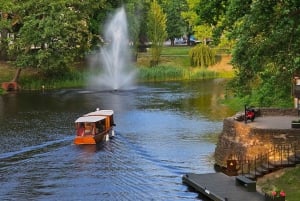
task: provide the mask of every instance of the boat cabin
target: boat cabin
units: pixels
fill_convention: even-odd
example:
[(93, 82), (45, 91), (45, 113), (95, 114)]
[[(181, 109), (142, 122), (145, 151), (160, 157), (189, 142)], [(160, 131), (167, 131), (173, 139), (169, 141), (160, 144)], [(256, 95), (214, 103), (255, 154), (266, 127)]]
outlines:
[(102, 132), (106, 130), (106, 125), (108, 121), (106, 121), (106, 117), (104, 116), (82, 116), (84, 117), (80, 117), (75, 121), (76, 129), (77, 133), (76, 131), (77, 136), (94, 135), (95, 135)]

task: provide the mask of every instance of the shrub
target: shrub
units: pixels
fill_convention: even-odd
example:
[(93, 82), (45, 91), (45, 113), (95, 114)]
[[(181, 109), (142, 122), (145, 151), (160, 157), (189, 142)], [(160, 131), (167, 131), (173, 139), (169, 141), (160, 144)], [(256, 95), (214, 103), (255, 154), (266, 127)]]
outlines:
[(192, 66), (203, 67), (207, 67), (216, 63), (215, 55), (215, 51), (208, 46), (206, 45), (200, 44), (198, 45), (197, 45), (193, 48), (190, 50), (189, 54)]

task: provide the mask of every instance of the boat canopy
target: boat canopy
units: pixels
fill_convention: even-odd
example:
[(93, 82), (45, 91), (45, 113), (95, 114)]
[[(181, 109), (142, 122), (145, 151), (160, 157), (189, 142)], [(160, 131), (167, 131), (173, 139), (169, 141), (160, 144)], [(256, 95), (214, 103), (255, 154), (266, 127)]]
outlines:
[(92, 123), (100, 121), (106, 118), (103, 116), (82, 116), (84, 117), (80, 117), (74, 122), (77, 123), (81, 123), (88, 122)]
[(97, 111), (91, 112), (90, 113), (83, 115), (86, 116), (109, 116), (113, 115), (113, 110), (95, 110)]

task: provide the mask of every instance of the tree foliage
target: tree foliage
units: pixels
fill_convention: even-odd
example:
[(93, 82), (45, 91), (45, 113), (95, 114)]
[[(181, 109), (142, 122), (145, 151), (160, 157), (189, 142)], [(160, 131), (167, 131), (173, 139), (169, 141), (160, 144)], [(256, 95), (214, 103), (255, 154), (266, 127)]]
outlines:
[(199, 3), (199, 0), (186, 0), (187, 2), (187, 9), (181, 13), (182, 17), (186, 23), (187, 25), (187, 30), (186, 30), (188, 38), (188, 45), (190, 45), (190, 37), (193, 33), (194, 31), (194, 27), (198, 24), (199, 18), (196, 12), (196, 8), (198, 3)]
[(151, 42), (152, 42), (151, 51), (153, 65), (157, 65), (159, 61), (160, 56), (162, 49), (163, 44), (167, 36), (166, 27), (166, 16), (163, 11), (161, 7), (156, 0), (153, 0), (152, 4), (151, 2), (150, 10), (148, 14), (148, 35)]
[(199, 2), (195, 8), (195, 10), (201, 22), (212, 25), (212, 26), (216, 26), (224, 16), (224, 14), (226, 10), (228, 2), (228, 0), (199, 0)]
[(143, 28), (142, 30), (146, 32), (147, 28), (144, 24), (145, 19), (146, 18), (145, 11), (149, 6), (148, 7), (149, 2), (144, 2), (133, 0), (129, 0), (126, 4), (126, 8), (128, 21), (128, 25), (129, 39), (133, 46), (133, 50), (135, 54), (136, 57), (137, 55), (138, 47), (144, 40), (140, 38), (144, 38), (141, 33), (141, 24)]
[(190, 50), (189, 54), (192, 66), (203, 67), (201, 68), (207, 67), (211, 65), (215, 64), (215, 51), (208, 46), (203, 44), (198, 44), (200, 45), (197, 45)]
[(7, 60), (8, 58), (8, 48), (10, 36), (11, 37), (13, 36), (9, 35), (14, 29), (15, 32), (16, 26), (17, 28), (20, 21), (20, 19), (19, 15), (13, 13), (12, 10), (12, 9), (14, 6), (13, 2), (9, 1), (0, 0), (0, 48), (0, 59), (3, 60)]
[[(237, 93), (241, 95), (251, 94), (251, 91), (254, 96), (268, 97), (279, 100), (288, 99), (291, 97), (291, 80), (294, 73), (300, 69), (299, 61), (300, 55), (300, 48), (298, 44), (300, 43), (300, 1), (254, 1), (251, 3), (250, 10), (236, 20), (237, 24), (232, 35), (237, 41), (234, 49), (232, 61), (237, 72), (237, 76), (234, 81), (233, 85)], [(264, 105), (270, 104), (262, 99), (257, 102)]]
[(181, 15), (181, 13), (185, 11), (187, 7), (186, 1), (180, 0), (164, 0), (163, 3), (164, 12), (166, 13), (167, 19), (166, 26), (167, 24), (166, 32), (167, 30), (168, 37), (171, 41), (171, 45), (174, 46), (174, 42), (175, 38), (179, 38), (183, 36), (186, 30), (186, 24), (183, 19)]
[[(104, 25), (106, 20), (115, 9), (125, 5), (128, 16), (130, 39), (136, 47), (141, 40), (146, 41), (138, 37), (143, 38), (143, 31), (146, 32), (146, 18), (149, 8), (150, 0), (146, 0), (142, 2), (137, 0), (73, 0), (74, 1), (64, 0), (51, 1), (49, 0), (39, 0), (35, 1), (31, 0), (22, 1), (18, 0), (0, 0), (0, 30), (1, 34), (0, 41), (0, 55), (2, 60), (7, 60), (8, 49), (11, 56), (10, 58), (16, 61), (16, 65), (23, 67), (32, 67), (37, 68), (49, 77), (63, 74), (63, 72), (68, 70), (68, 64), (83, 59), (86, 54), (92, 50), (97, 49), (99, 45), (103, 45), (104, 39), (102, 36)], [(139, 29), (141, 22), (143, 25), (143, 29)]]
[(212, 0), (214, 1), (204, 0), (187, 0), (188, 6), (188, 11), (182, 13), (183, 16), (186, 21), (189, 25), (189, 35), (193, 34), (194, 36), (200, 40), (201, 40), (206, 44), (207, 39), (211, 39), (213, 36), (213, 31), (215, 28), (217, 23), (220, 23), (221, 14), (219, 14), (219, 12), (221, 13), (220, 9), (224, 7), (222, 3), (222, 1), (216, 0), (218, 1)]
[(232, 57), (233, 55), (232, 63), (236, 71), (236, 76), (231, 83), (231, 87), (233, 88), (236, 95), (247, 97), (251, 101), (258, 105), (269, 106), (273, 104), (282, 105), (291, 98), (291, 81), (294, 74), (299, 73), (300, 63), (300, 50), (299, 46), (300, 42), (300, 2), (295, 0), (277, 1), (279, 0), (269, 1), (235, 0), (234, 1), (222, 0), (188, 0), (194, 3), (192, 8), (198, 17), (197, 24), (210, 24), (213, 28), (214, 42), (222, 41), (222, 45), (226, 44), (233, 46)]
[(90, 47), (92, 35), (89, 29), (89, 21), (92, 11), (101, 7), (103, 2), (91, 0), (87, 1), (73, 1), (71, 2), (67, 0), (53, 1), (47, 0), (39, 0), (37, 1), (26, 1), (19, 4), (19, 6), (14, 6), (11, 12), (16, 15), (20, 16), (21, 20), (21, 25), (9, 47), (9, 51), (11, 55), (16, 57), (16, 65), (22, 67), (34, 67), (38, 68), (48, 76), (55, 76), (64, 74), (68, 69), (68, 65), (76, 59), (81, 58)]

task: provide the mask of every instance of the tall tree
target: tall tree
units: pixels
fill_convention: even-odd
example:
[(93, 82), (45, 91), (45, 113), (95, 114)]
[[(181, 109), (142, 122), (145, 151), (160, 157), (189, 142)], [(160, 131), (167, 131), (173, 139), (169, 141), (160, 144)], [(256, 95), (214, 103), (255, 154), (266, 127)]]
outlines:
[(187, 25), (186, 27), (187, 31), (186, 29), (188, 40), (187, 42), (189, 46), (190, 44), (190, 37), (194, 32), (194, 27), (198, 24), (199, 18), (196, 12), (196, 9), (198, 4), (200, 0), (186, 0), (187, 2), (187, 9), (181, 13), (182, 16)]
[[(128, 1), (126, 4), (127, 17), (128, 21), (128, 26), (129, 38), (133, 51), (134, 59), (137, 60), (138, 45), (139, 46), (140, 45), (140, 41), (139, 38), (141, 30), (140, 28), (144, 14), (143, 11), (146, 6), (147, 6), (147, 2), (143, 2), (135, 0), (128, 0)], [(147, 29), (146, 28), (144, 25), (142, 30), (144, 31)]]
[(185, 0), (164, 0), (163, 3), (164, 12), (166, 13), (167, 19), (167, 31), (168, 37), (171, 41), (171, 45), (174, 46), (175, 37), (176, 38), (178, 38), (183, 36), (186, 30), (186, 24), (181, 15), (182, 12), (186, 11), (187, 7), (187, 4)]
[[(244, 96), (252, 94), (252, 98), (257, 104), (264, 105), (273, 105), (275, 99), (278, 105), (291, 97), (291, 79), (293, 74), (300, 69), (300, 34), (300, 1), (286, 0), (288, 1), (252, 1), (248, 11), (243, 15), (240, 13), (229, 12), (228, 18), (236, 19), (232, 35), (237, 41), (234, 49), (232, 61), (237, 72), (237, 76), (234, 80), (233, 85), (237, 94)], [(239, 4), (229, 5), (231, 9), (235, 7), (236, 9), (245, 7), (244, 2), (238, 0)]]
[(161, 7), (156, 0), (153, 0), (152, 4), (151, 2), (150, 10), (148, 14), (148, 34), (149, 38), (152, 43), (151, 49), (151, 53), (152, 57), (151, 66), (157, 65), (159, 62), (160, 56), (162, 49), (163, 44), (166, 39), (167, 35), (166, 28), (166, 16), (163, 11)]
[[(98, 49), (104, 42), (104, 38), (102, 37), (104, 30), (105, 20), (107, 20), (111, 13), (113, 13), (116, 9), (121, 7), (122, 5), (123, 7), (124, 0), (103, 0), (99, 2), (100, 1), (94, 0), (89, 0), (85, 1), (82, 1), (87, 3), (90, 4), (86, 6), (83, 10), (88, 10), (90, 14), (87, 14), (88, 18), (89, 26), (89, 31), (92, 35), (91, 46), (92, 49)], [(94, 1), (94, 3), (91, 2)]]
[[(218, 44), (220, 37), (225, 38), (222, 31), (224, 26), (225, 16), (228, 6), (228, 0), (199, 0), (199, 2), (195, 7), (195, 11), (197, 14), (199, 19), (198, 24), (201, 27), (196, 27), (196, 31), (198, 29), (197, 33), (204, 36), (206, 34), (206, 37), (213, 38), (215, 44)], [(208, 34), (203, 30), (209, 30)]]
[[(188, 28), (189, 35), (193, 35), (200, 40), (206, 45), (207, 43), (207, 39), (212, 38), (213, 28), (215, 27), (214, 23), (211, 22), (213, 21), (208, 19), (213, 16), (214, 16), (211, 12), (209, 16), (207, 16), (202, 18), (201, 14), (202, 10), (203, 12), (207, 9), (208, 5), (206, 5), (206, 0), (187, 0), (189, 9), (188, 10), (188, 11), (182, 13), (186, 21), (189, 25), (189, 30)], [(213, 2), (209, 2), (210, 4)]]

